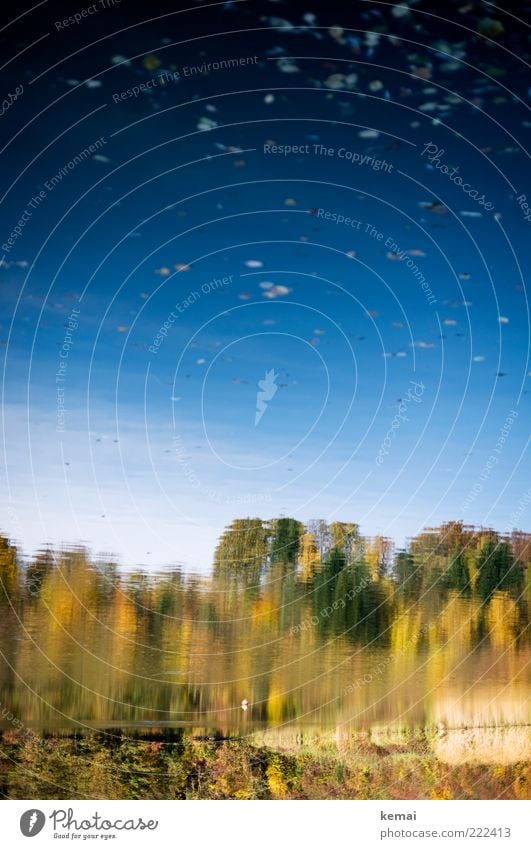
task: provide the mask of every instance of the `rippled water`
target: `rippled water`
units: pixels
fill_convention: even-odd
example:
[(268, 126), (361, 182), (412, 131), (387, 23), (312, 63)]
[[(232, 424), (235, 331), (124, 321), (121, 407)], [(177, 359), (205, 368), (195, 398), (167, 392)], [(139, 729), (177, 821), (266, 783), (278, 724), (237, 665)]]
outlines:
[(529, 645), (524, 640), (524, 609), (506, 593), (496, 593), (488, 602), (452, 591), (411, 602), (383, 589), (379, 612), (360, 621), (316, 605), (315, 592), (284, 566), (272, 571), (267, 581), (253, 587), (233, 581), (210, 581), (173, 572), (148, 576), (139, 573), (120, 575), (110, 567), (96, 568), (80, 554), (70, 553), (29, 591), (20, 587), (0, 604), (0, 644), (4, 659), (0, 666), (0, 695), (3, 729), (19, 720), (28, 728), (164, 727), (170, 725), (217, 730), (225, 734), (263, 734), (267, 740), (295, 741), (305, 734), (333, 734), (337, 740), (354, 730), (370, 729), (374, 739), (415, 727), (438, 727), (438, 756), (450, 761), (480, 748), (484, 758), (507, 759), (529, 751)]

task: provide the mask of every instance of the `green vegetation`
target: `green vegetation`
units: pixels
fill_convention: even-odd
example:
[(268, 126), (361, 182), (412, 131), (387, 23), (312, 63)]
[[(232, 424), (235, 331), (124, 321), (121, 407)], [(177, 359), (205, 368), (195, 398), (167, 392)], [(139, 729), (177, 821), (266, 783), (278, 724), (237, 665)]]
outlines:
[(155, 733), (148, 737), (126, 736), (121, 732), (81, 736), (51, 736), (21, 740), (13, 734), (6, 734), (0, 744), (0, 795), (11, 799), (54, 798), (87, 799), (479, 799), (484, 798), (527, 799), (531, 788), (531, 769), (523, 763), (504, 765), (485, 765), (461, 763), (452, 767), (435, 757), (428, 738), (419, 730), (392, 743), (373, 742), (368, 734), (359, 734), (351, 739), (346, 750), (340, 751), (332, 742), (300, 747), (293, 751), (281, 751), (247, 740), (228, 740), (195, 737), (182, 731)]

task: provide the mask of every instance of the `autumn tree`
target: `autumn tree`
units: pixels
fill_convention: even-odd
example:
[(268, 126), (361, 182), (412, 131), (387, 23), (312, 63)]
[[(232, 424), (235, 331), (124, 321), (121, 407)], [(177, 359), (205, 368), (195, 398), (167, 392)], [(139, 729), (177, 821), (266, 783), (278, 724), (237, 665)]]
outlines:
[(508, 540), (514, 557), (519, 563), (523, 569), (531, 564), (531, 534), (526, 533), (518, 530), (513, 530)]
[(314, 536), (312, 533), (307, 532), (303, 534), (300, 545), (299, 558), (299, 562), (301, 569), (301, 575), (304, 581), (310, 581), (319, 568), (321, 561), (320, 553), (317, 548)]
[(519, 562), (515, 560), (508, 543), (504, 541), (489, 540), (482, 548), (478, 561), (478, 575), (476, 587), (477, 591), (484, 599), (488, 598), (497, 590), (506, 590), (519, 587), (523, 581), (523, 571)]
[(332, 537), (329, 525), (325, 520), (320, 519), (308, 521), (307, 531), (312, 534), (321, 560), (323, 560), (326, 554), (330, 548), (332, 543)]
[(415, 561), (414, 557), (409, 551), (403, 550), (398, 552), (396, 559), (394, 571), (394, 576), (400, 593), (407, 597), (418, 598), (421, 592), (422, 580), (422, 571), (419, 565)]
[(449, 558), (449, 563), (447, 573), (447, 584), (448, 588), (462, 592), (470, 589), (470, 576), (468, 568), (463, 555), (459, 549), (456, 549)]
[(0, 597), (3, 596), (12, 603), (18, 595), (20, 575), (17, 559), (16, 547), (10, 545), (8, 539), (0, 535)]
[(356, 544), (360, 543), (359, 527), (356, 523), (335, 522), (330, 525), (331, 540), (333, 548), (343, 552), (347, 562), (350, 562), (355, 553)]
[(283, 562), (296, 563), (301, 539), (304, 533), (304, 527), (302, 523), (292, 518), (282, 517), (273, 522), (271, 542), (271, 562)]
[(378, 581), (389, 574), (391, 570), (393, 561), (393, 551), (394, 549), (392, 541), (385, 537), (377, 535), (369, 541), (367, 548), (366, 559), (373, 581)]
[(228, 573), (241, 570), (254, 571), (260, 574), (265, 565), (268, 549), (269, 528), (260, 518), (235, 519), (222, 535), (214, 555), (214, 562), (215, 572), (219, 573), (223, 572)]
[(8, 540), (0, 535), (0, 706), (5, 700), (5, 693), (9, 692), (15, 681), (14, 669), (19, 649), (22, 628), (19, 613), (20, 585), (20, 572), (17, 557), (16, 547), (10, 545)]
[(55, 557), (53, 552), (50, 548), (46, 548), (36, 554), (27, 567), (25, 574), (25, 588), (30, 598), (37, 599), (40, 593), (43, 584), (48, 575), (52, 573), (55, 567)]

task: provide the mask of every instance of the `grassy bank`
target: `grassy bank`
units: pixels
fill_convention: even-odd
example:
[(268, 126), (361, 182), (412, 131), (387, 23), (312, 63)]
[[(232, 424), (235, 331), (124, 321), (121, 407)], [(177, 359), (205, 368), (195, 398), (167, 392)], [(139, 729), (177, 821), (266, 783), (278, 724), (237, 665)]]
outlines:
[(187, 732), (173, 731), (145, 736), (125, 736), (119, 732), (78, 736), (20, 734), (10, 731), (3, 734), (0, 744), (0, 790), (4, 798), (142, 799), (529, 799), (531, 788), (531, 766), (524, 761), (508, 764), (482, 763), (446, 763), (435, 754), (433, 740), (422, 730), (396, 736), (379, 737), (377, 742), (367, 734), (352, 735), (338, 743), (326, 738), (283, 750), (248, 740), (231, 740), (199, 737)]

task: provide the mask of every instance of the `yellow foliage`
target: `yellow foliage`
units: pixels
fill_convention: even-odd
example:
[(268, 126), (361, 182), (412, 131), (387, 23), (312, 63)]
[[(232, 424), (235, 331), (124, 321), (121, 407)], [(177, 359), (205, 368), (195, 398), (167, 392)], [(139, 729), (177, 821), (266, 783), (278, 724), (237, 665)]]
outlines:
[(274, 615), (277, 610), (277, 606), (272, 599), (266, 598), (255, 601), (252, 606), (251, 619), (253, 624), (264, 624), (274, 622)]
[(0, 600), (3, 601), (2, 587), (6, 595), (11, 598), (17, 583), (18, 571), (18, 566), (16, 560), (16, 550), (12, 547), (8, 546), (1, 536), (0, 539)]
[(531, 768), (528, 767), (515, 781), (513, 785), (515, 796), (517, 799), (528, 800), (531, 796)]
[(431, 794), (431, 798), (435, 800), (452, 800), (454, 797), (451, 790), (447, 787), (443, 787), (442, 789), (434, 790)]
[(369, 567), (371, 578), (375, 582), (380, 580), (385, 574), (391, 563), (393, 546), (390, 540), (382, 536), (375, 536), (369, 543), (366, 553), (366, 561)]
[(314, 573), (319, 568), (320, 562), (320, 556), (316, 546), (314, 534), (306, 533), (302, 536), (299, 557), (299, 561), (302, 571), (302, 576), (304, 580), (310, 580)]
[(414, 656), (417, 642), (420, 638), (421, 624), (421, 614), (420, 609), (402, 612), (394, 621), (391, 628), (391, 649), (392, 653), (409, 654)]
[(130, 599), (123, 593), (121, 592), (116, 594), (113, 613), (113, 630), (118, 634), (133, 637), (135, 633), (138, 612), (137, 609)]
[(287, 797), (288, 789), (282, 771), (282, 765), (279, 758), (275, 756), (271, 760), (266, 771), (268, 785), (271, 795), (276, 799), (283, 799)]
[(503, 648), (509, 646), (513, 642), (514, 634), (518, 624), (518, 610), (515, 602), (503, 592), (496, 592), (491, 599), (486, 612), (486, 621), (489, 628), (490, 639), (492, 644), (498, 648)]
[(267, 715), (268, 719), (274, 722), (278, 722), (283, 718), (284, 699), (283, 695), (277, 688), (272, 688), (267, 699)]

